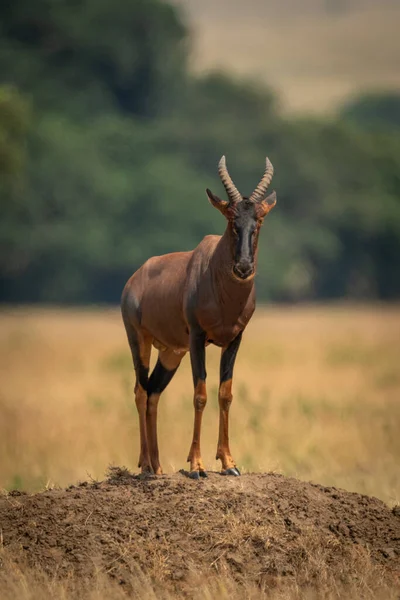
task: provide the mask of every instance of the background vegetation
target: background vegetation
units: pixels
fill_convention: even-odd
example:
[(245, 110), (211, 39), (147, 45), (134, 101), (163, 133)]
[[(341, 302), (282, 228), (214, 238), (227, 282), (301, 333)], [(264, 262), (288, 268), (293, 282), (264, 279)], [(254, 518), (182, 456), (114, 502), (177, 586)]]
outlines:
[(117, 302), (125, 280), (149, 255), (193, 248), (205, 234), (222, 232), (221, 216), (208, 205), (205, 186), (220, 191), (215, 169), (220, 156), (225, 152), (231, 172), (243, 193), (251, 192), (262, 172), (264, 156), (268, 154), (277, 169), (273, 184), (278, 193), (278, 205), (269, 218), (262, 235), (258, 283), (259, 298), (288, 301), (335, 298), (399, 298), (398, 257), (400, 253), (400, 93), (365, 96), (348, 103), (335, 117), (289, 117), (280, 110), (278, 99), (270, 89), (220, 73), (193, 76), (187, 61), (191, 45), (190, 32), (178, 7), (156, 0), (76, 1), (20, 0), (0, 6), (0, 194), (2, 216), (0, 224), (0, 301), (5, 302)]

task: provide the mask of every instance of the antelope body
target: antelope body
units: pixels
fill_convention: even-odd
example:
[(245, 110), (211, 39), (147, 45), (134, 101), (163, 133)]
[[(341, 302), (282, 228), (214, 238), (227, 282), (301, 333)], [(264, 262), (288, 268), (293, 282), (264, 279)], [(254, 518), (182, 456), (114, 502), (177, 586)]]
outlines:
[[(258, 236), (264, 218), (277, 202), (275, 192), (264, 198), (273, 174), (273, 167), (267, 157), (264, 176), (250, 198), (241, 196), (231, 179), (226, 167), (225, 157), (221, 157), (219, 173), (229, 199), (224, 201), (207, 189), (208, 200), (227, 218), (227, 226), (223, 236), (207, 235), (193, 251), (173, 253), (150, 258), (127, 282), (122, 295), (122, 315), (132, 355), (136, 376), (135, 395), (140, 427), (140, 450), (139, 465), (143, 473), (161, 474), (157, 437), (157, 411), (160, 395), (171, 380), (186, 352), (190, 352), (194, 386), (194, 432), (188, 459), (190, 466), (189, 476), (195, 479), (207, 476), (202, 462), (200, 450), (200, 435), (202, 415), (207, 401), (206, 386), (205, 348), (210, 342), (221, 348), (219, 399), (220, 412), (217, 457), (222, 462), (222, 473), (228, 475), (240, 475), (230, 452), (228, 432), (228, 418), (232, 397), (232, 377), (235, 360), (243, 332), (255, 309), (255, 295), (254, 278), (256, 269)], [(152, 345), (159, 350), (158, 361), (149, 378), (149, 364)]]

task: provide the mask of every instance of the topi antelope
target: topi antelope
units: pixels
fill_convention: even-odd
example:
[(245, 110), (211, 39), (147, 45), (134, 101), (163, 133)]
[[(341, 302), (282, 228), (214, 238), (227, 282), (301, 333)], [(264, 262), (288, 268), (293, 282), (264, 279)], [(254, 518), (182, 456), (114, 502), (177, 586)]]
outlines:
[[(210, 191), (206, 190), (209, 200), (227, 219), (227, 226), (223, 236), (209, 235), (192, 251), (174, 253), (150, 258), (127, 282), (122, 295), (122, 315), (133, 359), (136, 376), (135, 397), (140, 427), (140, 452), (139, 463), (142, 473), (162, 474), (157, 439), (157, 411), (160, 395), (172, 379), (186, 352), (190, 352), (194, 386), (194, 431), (188, 458), (190, 465), (189, 477), (196, 479), (207, 476), (201, 457), (200, 438), (202, 415), (207, 401), (206, 386), (205, 347), (211, 343), (221, 347), (219, 399), (219, 434), (216, 458), (221, 460), (223, 475), (240, 475), (229, 449), (228, 424), (229, 410), (232, 400), (232, 379), (235, 360), (241, 342), (242, 334), (255, 309), (255, 292), (254, 281), (257, 259), (258, 238), (263, 219), (276, 203), (276, 192), (264, 197), (273, 175), (273, 166), (267, 157), (265, 172), (260, 182), (250, 197), (243, 197), (230, 178), (223, 155), (219, 163), (219, 175), (227, 193), (228, 200), (221, 199)], [(149, 378), (149, 364), (152, 344), (159, 351), (157, 363)]]

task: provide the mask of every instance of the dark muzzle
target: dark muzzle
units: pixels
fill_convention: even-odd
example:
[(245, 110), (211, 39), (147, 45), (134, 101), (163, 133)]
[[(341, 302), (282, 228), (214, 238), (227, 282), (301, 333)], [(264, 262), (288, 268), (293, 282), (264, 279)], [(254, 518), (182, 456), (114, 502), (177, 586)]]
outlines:
[(244, 280), (251, 276), (254, 272), (254, 264), (251, 262), (247, 260), (242, 260), (240, 261), (234, 265), (233, 270), (234, 274), (239, 278)]

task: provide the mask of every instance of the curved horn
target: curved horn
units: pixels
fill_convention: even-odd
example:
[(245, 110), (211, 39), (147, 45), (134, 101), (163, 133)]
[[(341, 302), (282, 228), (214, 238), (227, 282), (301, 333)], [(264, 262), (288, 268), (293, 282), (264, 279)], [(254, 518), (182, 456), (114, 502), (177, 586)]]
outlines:
[(260, 182), (250, 197), (250, 200), (254, 202), (258, 202), (262, 200), (269, 186), (273, 176), (274, 170), (273, 166), (268, 157), (266, 157), (266, 166), (264, 174)]
[(235, 204), (243, 199), (240, 193), (237, 189), (232, 180), (228, 172), (226, 165), (226, 159), (224, 154), (220, 160), (218, 167), (218, 173), (227, 193), (231, 203)]

